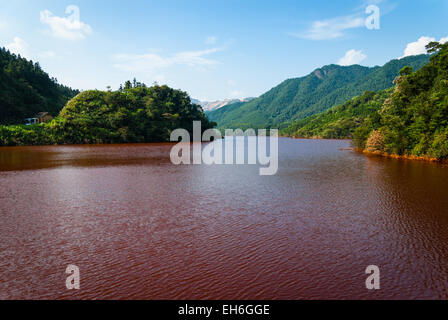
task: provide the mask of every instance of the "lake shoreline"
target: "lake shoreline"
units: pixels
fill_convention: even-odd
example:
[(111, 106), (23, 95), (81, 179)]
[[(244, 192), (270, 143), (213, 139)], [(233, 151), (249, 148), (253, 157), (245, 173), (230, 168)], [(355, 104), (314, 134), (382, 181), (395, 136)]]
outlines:
[(322, 140), (339, 141), (351, 141), (354, 139), (348, 138), (324, 138), (316, 136), (317, 137), (305, 137), (287, 136), (279, 136), (283, 138), (288, 138), (298, 140)]
[(438, 163), (443, 164), (447, 164), (448, 160), (440, 160), (440, 159), (423, 156), (401, 155), (391, 154), (383, 152), (375, 151), (377, 152), (368, 151), (364, 149), (357, 149), (355, 148), (356, 151), (362, 153), (367, 156), (374, 157), (380, 157), (392, 159), (405, 160), (424, 162)]
[[(448, 159), (442, 160), (425, 156), (400, 155), (386, 153), (384, 152), (378, 152), (380, 151), (374, 152), (368, 151), (364, 149), (358, 148), (352, 147), (354, 148), (346, 148), (343, 150), (350, 150), (358, 152), (371, 157), (380, 157), (392, 159), (405, 160), (436, 163), (443, 164), (448, 164)], [(294, 137), (288, 137), (284, 136), (285, 138), (289, 138), (297, 140), (314, 140), (345, 141), (352, 141), (353, 139), (346, 138), (344, 139), (321, 138), (321, 137), (304, 138)]]
[[(108, 146), (113, 147), (118, 145), (129, 146), (149, 146), (147, 145), (156, 146), (170, 145), (172, 146), (176, 144), (176, 142), (166, 142), (162, 142), (118, 143), (105, 143), (87, 144), (89, 143), (81, 144), (39, 144), (17, 145), (0, 145), (0, 151), (15, 148), (32, 147), (36, 148), (49, 147), (106, 147)], [(341, 150), (350, 151), (355, 151), (369, 157), (378, 157), (401, 160), (405, 160), (436, 163), (443, 164), (448, 164), (448, 159), (443, 160), (422, 156), (399, 155), (376, 151), (377, 152), (368, 151), (364, 149), (353, 147), (349, 148), (344, 148)], [(305, 140), (314, 141), (318, 140), (327, 141), (352, 141), (353, 139), (345, 138), (347, 139), (323, 138), (318, 137), (308, 138), (303, 138), (287, 136), (280, 136), (280, 138), (287, 138), (295, 140)]]

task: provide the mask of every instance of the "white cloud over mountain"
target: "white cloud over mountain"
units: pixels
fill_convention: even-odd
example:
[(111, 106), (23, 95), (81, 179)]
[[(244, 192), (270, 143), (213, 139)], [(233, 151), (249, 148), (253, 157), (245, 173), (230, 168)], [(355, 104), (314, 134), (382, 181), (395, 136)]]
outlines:
[(23, 57), (27, 59), (44, 59), (53, 58), (56, 56), (55, 52), (49, 50), (41, 52), (32, 49), (28, 43), (26, 41), (19, 37), (14, 37), (13, 42), (9, 43), (4, 47), (12, 53), (13, 53), (17, 55), (21, 55)]
[(338, 64), (342, 66), (348, 66), (352, 65), (359, 64), (367, 58), (367, 55), (366, 55), (359, 50), (360, 51), (353, 49), (348, 51), (347, 51), (344, 57), (343, 57), (339, 60)]
[[(437, 41), (436, 38), (432, 37), (422, 36), (417, 41), (409, 43), (406, 47), (404, 54), (401, 58), (402, 58), (415, 55), (425, 54), (427, 53), (426, 46), (431, 42)], [(444, 43), (448, 42), (448, 37), (444, 37), (446, 38), (442, 38), (437, 42)]]
[(7, 50), (8, 50), (12, 53), (19, 55), (19, 54), (23, 57), (29, 59), (29, 46), (26, 41), (25, 41), (19, 37), (14, 37), (13, 42), (10, 43), (5, 46)]

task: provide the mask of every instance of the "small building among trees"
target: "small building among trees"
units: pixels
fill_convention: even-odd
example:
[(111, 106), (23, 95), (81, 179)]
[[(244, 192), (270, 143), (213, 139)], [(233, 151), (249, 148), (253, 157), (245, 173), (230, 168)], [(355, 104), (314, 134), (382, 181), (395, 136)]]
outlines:
[(25, 119), (25, 124), (28, 126), (33, 125), (38, 123), (38, 119), (36, 118), (29, 118)]
[(31, 125), (45, 123), (49, 122), (53, 120), (53, 117), (47, 112), (39, 112), (36, 117), (32, 118), (29, 118), (25, 119), (25, 124), (27, 125)]

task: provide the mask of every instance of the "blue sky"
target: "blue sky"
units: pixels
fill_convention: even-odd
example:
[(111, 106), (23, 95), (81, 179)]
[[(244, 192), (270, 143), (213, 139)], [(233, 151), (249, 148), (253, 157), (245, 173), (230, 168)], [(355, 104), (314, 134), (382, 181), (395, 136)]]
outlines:
[[(310, 1), (288, 0), (267, 1), (259, 0), (167, 0), (161, 1), (143, 0), (125, 1), (85, 0), (18, 0), (10, 1), (0, 0), (0, 45), (40, 63), (47, 72), (66, 85), (81, 89), (105, 89), (107, 85), (115, 89), (126, 80), (135, 78), (148, 84), (156, 82), (187, 91), (192, 97), (208, 101), (229, 98), (258, 96), (288, 78), (303, 76), (321, 66), (333, 63), (347, 65), (357, 63), (368, 66), (381, 65), (394, 58), (421, 53), (426, 43), (431, 40), (448, 40), (448, 0), (382, 0)], [(364, 21), (372, 14), (366, 14), (366, 8), (373, 4), (380, 9), (380, 30), (367, 28)]]

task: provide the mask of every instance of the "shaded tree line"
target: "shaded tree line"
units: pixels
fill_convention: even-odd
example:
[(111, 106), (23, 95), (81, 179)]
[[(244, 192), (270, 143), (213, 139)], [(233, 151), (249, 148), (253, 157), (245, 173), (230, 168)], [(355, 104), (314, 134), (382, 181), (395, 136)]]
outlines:
[(39, 63), (27, 60), (19, 55), (12, 54), (4, 48), (0, 48), (0, 124), (14, 124), (23, 123), (25, 118), (33, 117), (40, 112), (48, 112), (54, 116), (58, 114), (67, 102), (80, 92), (62, 85), (54, 78), (50, 78), (48, 74), (43, 71)]

